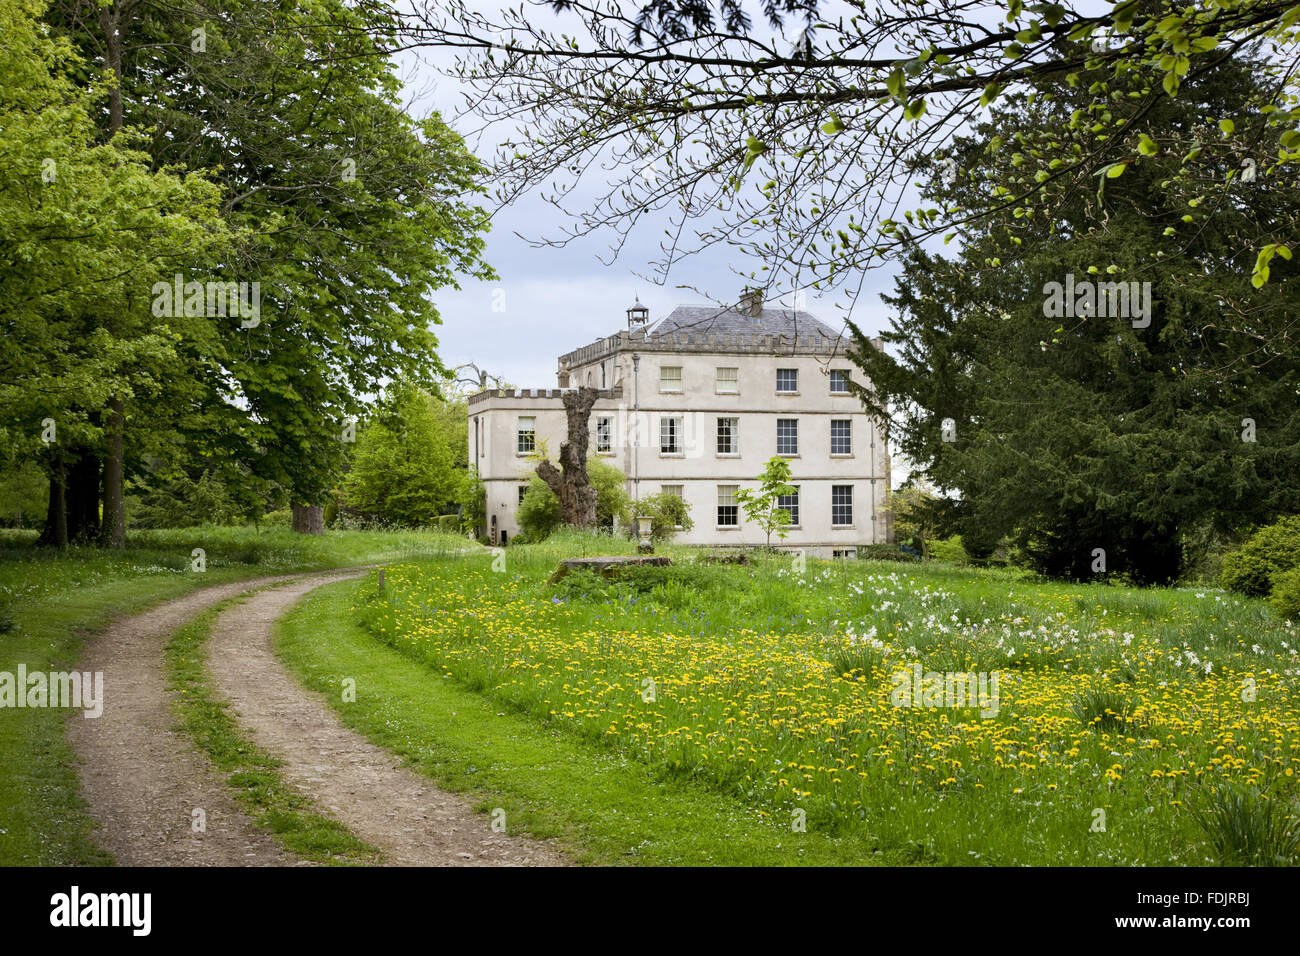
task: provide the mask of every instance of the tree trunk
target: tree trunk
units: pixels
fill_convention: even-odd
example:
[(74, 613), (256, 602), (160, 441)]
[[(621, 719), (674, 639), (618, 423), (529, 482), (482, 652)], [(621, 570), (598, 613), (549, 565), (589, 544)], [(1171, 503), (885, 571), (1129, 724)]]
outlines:
[[(103, 472), (103, 513), (99, 536), (101, 546), (122, 549), (125, 545), (123, 503), (124, 439), (125, 422), (124, 399), (115, 395), (108, 403), (107, 449)], [(124, 7), (115, 3), (100, 8), (99, 20), (105, 40), (105, 66), (114, 73), (114, 81), (108, 88), (109, 109), (107, 137), (110, 141), (123, 125), (123, 110), (121, 88), (123, 35), (134, 10), (134, 4)]]
[(321, 505), (292, 504), (292, 530), (299, 533), (312, 534), (324, 534), (323, 509)]
[(562, 472), (548, 460), (543, 460), (537, 467), (536, 472), (554, 492), (559, 502), (561, 519), (567, 524), (579, 527), (593, 527), (596, 523), (597, 492), (590, 484), (586, 464), (589, 439), (589, 421), (591, 410), (599, 395), (596, 389), (585, 386), (563, 395), (563, 402), (566, 410), (568, 440), (562, 443), (560, 453)]
[(99, 536), (100, 546), (112, 548), (123, 548), (125, 544), (123, 501), (124, 440), (125, 421), (124, 404), (121, 398), (115, 397), (108, 402), (109, 416), (107, 426), (107, 446), (103, 472), (103, 513)]
[(61, 547), (66, 547), (68, 543), (68, 533), (65, 489), (66, 481), (62, 451), (55, 448), (52, 473), (50, 479), (50, 490), (45, 525), (37, 541), (38, 545)]

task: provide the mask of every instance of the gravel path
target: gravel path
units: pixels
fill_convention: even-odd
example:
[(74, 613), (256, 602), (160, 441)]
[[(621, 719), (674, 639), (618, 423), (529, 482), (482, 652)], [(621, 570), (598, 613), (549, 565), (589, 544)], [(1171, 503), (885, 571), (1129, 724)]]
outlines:
[(207, 645), (207, 663), (215, 695), (232, 703), (232, 713), (249, 739), (284, 762), (278, 771), (290, 785), (314, 799), (322, 812), (340, 821), (360, 838), (380, 849), (389, 864), (423, 866), (482, 865), (561, 865), (566, 860), (547, 843), (490, 831), (488, 816), (474, 812), (467, 799), (438, 789), (432, 782), (403, 766), (396, 757), (343, 725), (334, 711), (320, 696), (303, 688), (285, 670), (270, 649), (273, 622), (306, 593), (330, 581), (364, 572), (345, 575), (312, 576), (258, 594), (220, 614)]
[[(266, 584), (286, 580), (281, 576), (202, 589), (114, 624), (88, 639), (79, 670), (104, 673), (104, 710), (98, 719), (86, 719), (76, 712), (67, 723), (67, 736), (79, 758), (81, 790), (99, 827), (97, 839), (121, 866), (228, 866), (291, 865), (296, 861), (279, 849), (270, 835), (254, 826), (237, 807), (225, 777), (214, 771), (186, 734), (176, 730), (178, 716), (171, 706), (164, 661), (164, 647), (173, 633), (204, 610), (220, 602)], [(204, 830), (195, 830), (195, 809), (205, 813)]]

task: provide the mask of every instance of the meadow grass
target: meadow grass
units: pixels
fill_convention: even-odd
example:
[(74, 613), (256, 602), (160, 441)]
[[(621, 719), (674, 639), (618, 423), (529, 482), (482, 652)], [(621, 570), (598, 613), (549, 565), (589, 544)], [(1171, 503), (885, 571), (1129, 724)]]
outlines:
[[(359, 624), (354, 606), (358, 583), (342, 582), (314, 590), (276, 625), (276, 651), (303, 683), (322, 694), (347, 725), (393, 752), (446, 789), (463, 793), (482, 814), (503, 809), (508, 833), (556, 840), (577, 863), (608, 865), (860, 865), (907, 862), (905, 855), (881, 854), (868, 838), (845, 842), (823, 832), (797, 830), (793, 817), (775, 817), (744, 801), (712, 792), (603, 746), (578, 739), (556, 726), (503, 706), (400, 651), (376, 640)], [(355, 680), (356, 701), (344, 704), (341, 691), (344, 678)]]
[[(810, 830), (892, 855), (947, 864), (1120, 865), (1204, 865), (1240, 861), (1222, 848), (1216, 815), (1192, 810), (1228, 790), (1256, 795), (1232, 806), (1272, 832), (1295, 817), (1300, 750), (1296, 629), (1273, 618), (1265, 605), (1214, 591), (1048, 583), (1014, 571), (849, 561), (796, 563), (788, 556), (765, 558), (750, 566), (707, 565), (679, 550), (675, 567), (635, 570), (614, 581), (576, 572), (552, 587), (544, 582), (557, 558), (576, 549), (570, 541), (510, 548), (494, 564), (490, 555), (458, 557), (390, 569), (382, 593), (373, 579), (362, 585), (359, 618), (374, 637), (511, 712), (669, 778), (727, 797), (780, 820), (804, 813)], [(922, 672), (979, 672), (999, 678), (996, 706), (908, 706), (897, 698), (905, 676), (919, 665)], [(1296, 862), (1284, 852), (1265, 862)]]
[[(35, 548), (35, 532), (0, 531), (0, 671), (14, 673), (22, 663), (31, 671), (69, 670), (76, 666), (85, 633), (193, 589), (257, 576), (396, 560), (425, 559), (478, 546), (460, 537), (420, 532), (331, 532), (319, 537), (297, 535), (286, 529), (202, 527), (188, 529), (130, 533), (127, 548), (113, 553), (79, 546), (61, 550)], [(62, 736), (66, 712), (53, 709), (0, 709), (0, 865), (90, 865), (110, 862), (91, 837), (91, 824), (79, 795), (74, 755)], [(190, 571), (194, 548), (206, 551), (206, 572)]]

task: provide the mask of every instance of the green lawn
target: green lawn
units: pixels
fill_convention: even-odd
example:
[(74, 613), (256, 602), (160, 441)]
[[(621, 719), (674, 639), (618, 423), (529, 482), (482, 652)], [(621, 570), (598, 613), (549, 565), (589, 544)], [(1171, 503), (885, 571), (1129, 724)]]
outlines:
[[(424, 556), (471, 545), (462, 539), (425, 533), (333, 532), (320, 537), (296, 535), (286, 529), (198, 528), (131, 534), (127, 550), (111, 554), (84, 547), (58, 552), (33, 548), (34, 532), (0, 532), (0, 671), (15, 672), (21, 662), (31, 671), (69, 670), (77, 664), (84, 634), (121, 616), (137, 612), (198, 587), (254, 577)], [(0, 865), (90, 865), (110, 862), (90, 839), (91, 826), (78, 795), (73, 755), (62, 736), (66, 714), (54, 709), (0, 709)], [(206, 550), (206, 571), (200, 575), (189, 570), (194, 547)]]

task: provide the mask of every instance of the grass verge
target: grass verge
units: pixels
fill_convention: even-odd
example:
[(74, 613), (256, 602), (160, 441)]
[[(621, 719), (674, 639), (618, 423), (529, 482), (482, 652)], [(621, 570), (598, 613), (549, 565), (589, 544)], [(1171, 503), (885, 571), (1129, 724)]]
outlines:
[[(316, 589), (276, 624), (276, 651), (305, 685), (324, 694), (346, 724), (399, 756), (445, 789), (464, 793), (481, 813), (504, 809), (508, 832), (556, 839), (580, 863), (662, 865), (849, 865), (895, 862), (860, 838), (846, 840), (815, 832), (796, 832), (793, 820), (774, 820), (734, 800), (681, 781), (657, 777), (652, 769), (517, 713), (501, 711), (499, 705), (370, 637), (358, 624), (351, 603), (359, 585), (352, 580)], [(356, 680), (356, 703), (342, 703), (342, 679)]]
[[(198, 588), (262, 576), (403, 559), (478, 547), (454, 536), (423, 532), (334, 532), (312, 537), (281, 529), (199, 527), (168, 531), (130, 533), (126, 550), (110, 551), (76, 546), (61, 550), (34, 547), (35, 532), (0, 531), (0, 672), (16, 673), (21, 663), (29, 673), (72, 670), (78, 664), (85, 634)], [(63, 738), (65, 720), (82, 718), (54, 708), (0, 708), (0, 866), (88, 866), (112, 864), (111, 857), (95, 844), (92, 824), (79, 792), (75, 753)], [(206, 572), (190, 571), (195, 547), (205, 549)]]
[(226, 775), (240, 806), (257, 825), (269, 831), (284, 850), (310, 861), (332, 864), (371, 864), (380, 862), (379, 851), (357, 838), (343, 824), (315, 812), (314, 803), (291, 788), (277, 771), (280, 761), (243, 736), (228, 710), (228, 703), (214, 696), (206, 673), (204, 645), (219, 612), (242, 598), (216, 605), (177, 631), (167, 645), (165, 657), (170, 686), (176, 693), (176, 706), (182, 728), (206, 754), (218, 771)]

